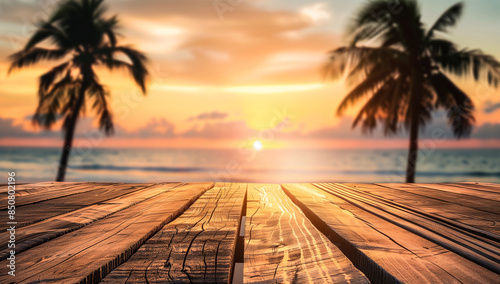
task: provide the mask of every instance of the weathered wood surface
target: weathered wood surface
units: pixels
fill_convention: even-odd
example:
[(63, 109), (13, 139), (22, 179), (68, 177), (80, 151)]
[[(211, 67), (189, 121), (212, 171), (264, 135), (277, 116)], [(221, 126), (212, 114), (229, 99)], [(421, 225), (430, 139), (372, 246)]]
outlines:
[[(95, 221), (106, 217), (114, 213), (127, 208), (171, 189), (179, 185), (179, 183), (174, 183), (170, 184), (162, 184), (149, 186), (133, 185), (126, 186), (122, 185), (117, 185), (112, 188), (115, 190), (102, 188), (104, 193), (109, 192), (116, 193), (111, 196), (117, 196), (119, 197), (108, 199), (110, 195), (92, 193), (95, 198), (89, 206), (50, 218), (27, 226), (18, 231), (16, 235), (16, 250), (18, 253), (64, 234), (78, 229)], [(10, 232), (4, 232), (0, 234), (0, 243), (6, 243), (10, 237)], [(2, 251), (0, 254), (0, 260), (6, 259), (9, 255), (8, 251)], [(75, 201), (80, 203), (89, 202), (87, 198), (78, 197)], [(24, 212), (24, 208), (18, 211)], [(36, 220), (37, 216), (32, 218)]]
[[(362, 283), (367, 279), (375, 283), (500, 283), (500, 185), (489, 183), (421, 184), (336, 184), (330, 183), (277, 185), (259, 184), (230, 184), (196, 183), (190, 184), (50, 183), (16, 185), (16, 250), (16, 278), (7, 275), (7, 243), (10, 233), (0, 230), (0, 283), (100, 283), (230, 282), (232, 278), (236, 255), (243, 262), (241, 279), (248, 283)], [(5, 230), (7, 197), (0, 195), (1, 230)], [(244, 241), (238, 238), (243, 213), (247, 215)], [(0, 191), (5, 193), (8, 187), (0, 185)]]
[[(399, 281), (409, 283), (452, 283), (456, 282), (477, 283), (495, 283), (498, 279), (496, 258), (499, 252), (497, 242), (480, 236), (469, 237), (469, 232), (464, 232), (447, 224), (443, 225), (437, 219), (429, 220), (415, 212), (372, 196), (365, 191), (338, 184), (284, 185), (285, 189), (307, 210), (312, 217), (320, 219), (325, 226), (326, 234), (331, 233), (333, 240), (341, 243), (341, 248), (360, 270), (364, 272), (372, 282), (385, 283), (395, 283)], [(480, 243), (474, 244), (473, 239)]]
[[(461, 204), (465, 206), (469, 206), (473, 208), (487, 210), (495, 214), (500, 214), (500, 191), (496, 192), (487, 190), (482, 190), (472, 187), (473, 186), (463, 187), (458, 185), (446, 184), (415, 184), (411, 185), (401, 184), (387, 184), (386, 186), (404, 190), (417, 192), (422, 195)], [(482, 204), (488, 207), (485, 208), (480, 206)]]
[[(18, 185), (16, 187), (16, 205), (19, 206), (36, 203), (47, 200), (56, 199), (65, 196), (74, 195), (82, 192), (94, 190), (94, 186), (110, 184), (116, 184), (114, 183), (64, 183), (61, 185), (54, 186), (50, 183), (47, 183), (38, 188), (38, 184)], [(2, 195), (0, 207), (1, 210), (5, 210), (7, 206), (6, 200), (8, 196)], [(1, 192), (7, 192), (6, 188)]]
[[(354, 188), (343, 185), (324, 184), (320, 187), (358, 207), (364, 209), (360, 212), (367, 212), (365, 220), (371, 220), (371, 215), (375, 215), (407, 231), (423, 238), (446, 249), (445, 253), (424, 256), (460, 281), (470, 282), (475, 279), (481, 283), (497, 278), (496, 273), (500, 273), (500, 236), (447, 218), (428, 213), (424, 208), (406, 206), (400, 203), (391, 201), (384, 197), (370, 193), (362, 192), (358, 188)], [(389, 230), (385, 233), (396, 241), (401, 235), (394, 230)], [(495, 273), (481, 272), (483, 267)], [(475, 277), (479, 273), (483, 275), (479, 278)], [(379, 230), (382, 226), (374, 225)], [(414, 245), (414, 241), (408, 244)], [(408, 240), (407, 236), (404, 240)], [(415, 249), (419, 249), (418, 245)]]
[[(74, 186), (80, 184), (85, 184), (85, 182), (41, 182), (37, 183), (16, 183), (12, 185), (16, 191), (16, 196), (27, 196), (31, 194), (35, 194), (52, 190), (56, 188), (61, 188), (70, 186)], [(8, 184), (2, 184), (0, 187), (0, 192), (4, 193), (11, 189)], [(4, 196), (0, 196), (0, 201), (4, 200), (8, 197)], [(86, 183), (89, 184), (91, 183)]]
[(482, 190), (487, 190), (489, 189), (495, 191), (493, 192), (497, 192), (500, 191), (500, 184), (496, 183), (484, 182), (456, 182), (458, 183), (453, 183), (454, 185), (458, 185), (467, 187), (474, 186)]
[(238, 229), (246, 192), (246, 184), (216, 184), (216, 186), (208, 191), (197, 200), (191, 207), (175, 220), (164, 227), (154, 236), (138, 249), (132, 258), (120, 266), (105, 278), (102, 283), (229, 283)]
[[(453, 192), (447, 192), (441, 188), (446, 188), (446, 185), (441, 186), (436, 190), (421, 186), (420, 184), (417, 186), (398, 184), (362, 185), (358, 184), (345, 184), (358, 190), (367, 192), (366, 194), (376, 195), (380, 198), (395, 202), (401, 205), (408, 206), (413, 210), (417, 210), (424, 213), (448, 222), (459, 223), (463, 226), (466, 226), (475, 231), (487, 231), (482, 233), (487, 234), (487, 232), (498, 234), (500, 233), (500, 214), (496, 214), (488, 211), (481, 210), (480, 206), (474, 206), (475, 208), (467, 206), (467, 202), (457, 202), (457, 197), (453, 197)], [(492, 202), (491, 200), (480, 199), (481, 204)], [(439, 193), (432, 193), (437, 190)]]
[[(137, 249), (141, 245), (163, 226), (178, 216), (213, 184), (208, 183), (203, 184), (186, 184), (159, 194), (135, 205), (92, 223), (76, 231), (68, 233), (20, 253), (16, 257), (18, 275), (15, 280), (18, 283), (48, 282), (57, 283), (97, 283), (105, 275), (129, 258)], [(9, 283), (13, 279), (6, 273), (7, 260), (0, 261), (1, 270), (0, 283)]]
[(350, 260), (313, 225), (296, 205), (289, 199), (278, 185), (259, 185), (251, 184), (248, 189), (246, 226), (245, 231), (244, 283), (369, 283), (368, 279), (354, 267)]
[[(18, 228), (56, 216), (108, 200), (151, 186), (150, 184), (111, 184), (82, 184), (75, 188), (71, 188), (74, 192), (68, 195), (27, 204), (25, 204), (26, 200), (26, 196), (21, 196), (15, 199), (22, 204), (16, 204), (16, 220)], [(52, 190), (46, 191), (39, 191), (28, 195), (32, 198), (47, 198), (46, 195), (53, 196), (47, 192), (52, 192), (56, 193), (60, 188), (54, 186)], [(0, 223), (0, 231), (5, 231), (7, 223)], [(7, 215), (5, 211), (5, 213), (0, 210), (0, 214)]]

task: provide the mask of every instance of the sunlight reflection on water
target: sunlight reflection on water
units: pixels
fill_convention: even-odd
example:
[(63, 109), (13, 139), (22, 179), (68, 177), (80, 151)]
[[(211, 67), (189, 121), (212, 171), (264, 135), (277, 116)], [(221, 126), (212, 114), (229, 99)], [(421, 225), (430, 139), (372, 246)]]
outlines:
[[(406, 155), (406, 150), (274, 150), (264, 149), (251, 157), (236, 150), (139, 149), (95, 149), (90, 153), (71, 161), (67, 177), (67, 181), (110, 181), (133, 182), (188, 181), (196, 181), (273, 182), (277, 183), (296, 182), (404, 182), (403, 178)], [(418, 168), (417, 182), (442, 182), (475, 181), (500, 182), (500, 150), (449, 150), (439, 149), (431, 155), (420, 157)], [(25, 182), (53, 180), (59, 157), (60, 150), (48, 148), (0, 148), (0, 169), (6, 171), (14, 170)]]

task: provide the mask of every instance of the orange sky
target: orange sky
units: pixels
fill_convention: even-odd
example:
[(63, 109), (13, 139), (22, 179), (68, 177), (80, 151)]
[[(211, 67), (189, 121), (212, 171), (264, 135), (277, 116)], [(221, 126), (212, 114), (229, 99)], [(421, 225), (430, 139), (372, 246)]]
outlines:
[[(152, 76), (147, 97), (143, 97), (125, 74), (99, 70), (101, 81), (111, 88), (115, 122), (118, 126), (117, 135), (106, 140), (101, 139), (93, 146), (110, 147), (197, 147), (204, 148), (241, 146), (257, 139), (264, 140), (264, 147), (406, 147), (405, 134), (386, 141), (380, 136), (364, 138), (359, 130), (350, 131), (349, 123), (357, 108), (350, 109), (344, 118), (335, 117), (335, 110), (348, 89), (343, 82), (329, 82), (322, 79), (320, 71), (327, 52), (343, 44), (343, 29), (350, 16), (363, 1), (328, 1), (240, 1), (222, 14), (214, 6), (214, 1), (191, 0), (175, 1), (116, 1), (108, 1), (110, 13), (118, 13), (121, 20), (122, 43), (132, 44), (149, 56)], [(28, 119), (36, 107), (37, 77), (52, 64), (43, 64), (7, 75), (8, 64), (7, 56), (16, 50), (32, 30), (30, 22), (44, 16), (51, 7), (39, 1), (25, 2), (5, 1), (0, 6), (0, 117), (3, 130), (0, 134), (0, 145), (34, 145), (57, 146), (61, 144), (60, 133), (35, 133)], [(462, 20), (449, 36), (463, 47), (480, 48), (500, 59), (500, 39), (497, 34), (500, 20), (492, 10), (500, 12), (500, 4), (496, 1), (465, 1), (466, 9)], [(459, 85), (472, 97), (476, 105), (477, 126), (471, 141), (438, 143), (440, 147), (500, 147), (500, 92), (485, 85), (475, 85), (468, 81), (460, 81)], [(422, 1), (424, 21), (429, 22), (456, 1), (429, 1)], [(84, 136), (92, 132), (92, 117), (80, 120), (80, 139), (90, 140)], [(443, 127), (442, 120), (438, 119), (429, 129)]]

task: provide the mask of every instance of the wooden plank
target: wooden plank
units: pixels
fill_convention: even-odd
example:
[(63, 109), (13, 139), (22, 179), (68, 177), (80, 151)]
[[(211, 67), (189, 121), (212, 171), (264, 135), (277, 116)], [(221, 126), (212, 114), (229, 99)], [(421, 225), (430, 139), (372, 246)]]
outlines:
[[(73, 194), (52, 199), (45, 200), (38, 202), (16, 207), (16, 219), (18, 228), (55, 216), (76, 210), (91, 205), (121, 196), (138, 190), (151, 185), (149, 184), (106, 184), (92, 185), (92, 190), (85, 190), (82, 192), (77, 191)], [(7, 223), (0, 223), (0, 231), (4, 231), (7, 227)], [(17, 197), (15, 201), (22, 201), (25, 197)], [(5, 212), (0, 211), (0, 215)], [(7, 217), (7, 212), (3, 215)]]
[(444, 219), (450, 222), (458, 222), (465, 225), (496, 234), (500, 234), (500, 215), (475, 209), (470, 207), (464, 206), (460, 203), (453, 202), (448, 200), (442, 200), (423, 195), (418, 194), (418, 190), (410, 191), (397, 189), (403, 184), (395, 184), (390, 187), (385, 184), (375, 185), (377, 184), (344, 184), (356, 189), (362, 191), (366, 194), (371, 194), (376, 195), (380, 198), (384, 198), (412, 208), (414, 210), (418, 210), (427, 214)]
[(209, 188), (214, 185), (210, 183), (194, 183), (184, 185), (169, 191), (166, 191), (147, 200), (92, 223), (80, 229), (56, 238), (16, 255), (16, 269), (19, 273), (15, 278), (7, 274), (7, 260), (0, 262), (0, 283), (14, 282), (19, 283), (47, 282), (62, 283), (96, 283), (113, 269), (125, 261), (148, 239), (156, 233), (159, 229), (179, 215)]
[(472, 185), (477, 186), (481, 188), (485, 188), (488, 190), (495, 192), (499, 192), (500, 188), (500, 184), (498, 183), (479, 182), (458, 182), (457, 185), (465, 185), (467, 186)]
[[(158, 184), (150, 186), (144, 186), (130, 185), (127, 187), (124, 185), (118, 185), (114, 187), (122, 193), (115, 196), (117, 197), (104, 200), (98, 199), (98, 203), (86, 207), (53, 217), (43, 221), (25, 227), (21, 230), (17, 230), (16, 237), (16, 254), (52, 239), (80, 228), (93, 222), (106, 217), (114, 213), (127, 208), (171, 189), (179, 185), (179, 183), (172, 183), (168, 184)], [(0, 234), (0, 243), (6, 247), (10, 236), (10, 232), (4, 232)], [(10, 255), (8, 250), (0, 252), (0, 261), (5, 259)], [(136, 189), (132, 191), (129, 189)]]
[[(16, 197), (24, 197), (32, 195), (42, 194), (49, 191), (64, 189), (80, 185), (84, 185), (86, 183), (78, 182), (63, 182), (59, 183), (53, 182), (41, 182), (43, 183), (25, 184), (16, 184), (14, 185), (16, 193)], [(5, 207), (5, 202), (7, 201), (8, 197), (2, 194), (0, 197), (0, 209)], [(8, 185), (0, 186), (0, 192), (7, 193), (9, 189)]]
[(249, 185), (247, 201), (247, 215), (245, 233), (245, 240), (244, 283), (369, 283), (368, 279), (358, 270), (354, 266), (340, 250), (334, 245), (313, 225), (296, 205), (289, 199), (278, 185)]
[[(74, 188), (77, 186), (81, 185), (96, 184), (92, 182), (41, 182), (37, 183), (20, 184), (16, 183), (16, 195), (23, 196), (42, 194), (47, 192), (52, 191), (70, 188)], [(8, 185), (0, 187), (0, 190), (3, 192), (8, 190)], [(3, 196), (1, 200), (5, 199)]]
[(101, 283), (226, 283), (230, 282), (237, 235), (246, 192), (246, 184), (226, 184), (218, 183), (214, 188), (208, 191), (178, 218), (165, 226), (153, 237), (144, 244), (131, 259), (116, 269), (105, 278)]
[(472, 196), (490, 200), (495, 200), (500, 202), (500, 191), (495, 191), (489, 190), (483, 186), (468, 185), (452, 184), (443, 183), (439, 184), (418, 184), (419, 187), (425, 187), (434, 189), (444, 191), (466, 195), (470, 195)]
[[(97, 187), (101, 186), (117, 184), (115, 183), (79, 183), (69, 184), (65, 183), (59, 184), (58, 182), (55, 186), (47, 185), (47, 190), (37, 190), (38, 185), (30, 185), (30, 187), (25, 189), (18, 193), (16, 191), (16, 207), (32, 204), (40, 202), (47, 200), (59, 198), (93, 190)], [(3, 196), (3, 201), (6, 201), (0, 203), (0, 210), (5, 210), (7, 207), (6, 196)]]
[(449, 185), (465, 188), (472, 189), (482, 192), (493, 193), (497, 195), (497, 197), (500, 196), (500, 186), (496, 184), (472, 183), (466, 184), (468, 183), (449, 183)]
[[(9, 184), (7, 183), (1, 183), (0, 186), (0, 192), (5, 190), (5, 191), (7, 190), (7, 186), (9, 186)], [(20, 182), (18, 183), (16, 182), (17, 185), (27, 185), (32, 184), (34, 183)]]
[(458, 204), (478, 210), (495, 214), (500, 214), (500, 201), (497, 194), (490, 194), (486, 195), (486, 193), (480, 194), (479, 192), (468, 189), (442, 184), (380, 184), (380, 185), (396, 189), (415, 193), (424, 196)]
[[(469, 282), (473, 279), (479, 279), (475, 274), (480, 274), (483, 282), (495, 279), (495, 274), (500, 272), (500, 236), (465, 226), (459, 223), (430, 215), (424, 210), (411, 208), (389, 200), (384, 197), (376, 196), (339, 184), (317, 184), (320, 188), (348, 202), (355, 211), (358, 217), (370, 222), (380, 231), (388, 235), (399, 243), (406, 242), (405, 248), (420, 256), (423, 256), (455, 278), (461, 281)], [(422, 254), (422, 248), (429, 247), (417, 241), (423, 238), (442, 247), (442, 251), (428, 251)], [(372, 222), (379, 219), (397, 225), (396, 229), (384, 230), (383, 222)], [(412, 240), (407, 236), (401, 238), (405, 230), (415, 235)], [(398, 228), (402, 233), (397, 233)]]
[[(17, 183), (16, 181), (15, 187), (16, 191), (16, 195), (21, 196), (25, 196), (33, 194), (37, 194), (45, 192), (51, 190), (55, 187), (63, 188), (77, 185), (85, 183), (83, 182), (50, 182), (28, 183)], [(3, 183), (0, 187), (0, 192), (8, 192), (8, 185)], [(7, 199), (3, 195), (0, 199), (0, 202)]]
[(368, 204), (357, 204), (345, 197), (351, 195), (346, 190), (337, 196), (325, 191), (321, 191), (308, 183), (303, 185), (285, 185), (284, 189), (306, 214), (323, 227), (323, 232), (340, 245), (341, 249), (355, 265), (359, 269), (373, 282), (380, 283), (451, 283), (461, 281), (469, 282), (480, 281), (487, 283), (497, 278), (496, 274), (480, 266), (475, 264), (456, 254), (398, 225)]

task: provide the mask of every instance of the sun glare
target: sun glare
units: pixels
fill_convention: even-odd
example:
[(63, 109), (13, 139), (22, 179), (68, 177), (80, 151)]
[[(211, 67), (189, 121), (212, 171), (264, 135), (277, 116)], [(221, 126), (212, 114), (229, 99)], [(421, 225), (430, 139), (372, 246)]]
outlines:
[(256, 140), (255, 142), (254, 140), (253, 147), (256, 151), (260, 151), (263, 147), (262, 143), (258, 140)]

